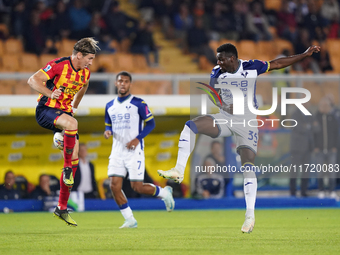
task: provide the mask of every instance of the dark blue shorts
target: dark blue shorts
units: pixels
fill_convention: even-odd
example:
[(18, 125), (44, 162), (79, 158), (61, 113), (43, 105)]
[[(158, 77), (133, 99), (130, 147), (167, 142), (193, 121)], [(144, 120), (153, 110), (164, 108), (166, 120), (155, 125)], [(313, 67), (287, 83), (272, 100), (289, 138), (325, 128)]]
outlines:
[[(54, 125), (54, 123), (57, 118), (63, 114), (68, 114), (66, 115), (72, 116), (72, 114), (67, 112), (65, 112), (59, 109), (53, 108), (43, 105), (38, 105), (36, 108), (36, 119), (38, 124), (42, 127), (53, 131), (53, 133), (59, 132), (63, 132)], [(79, 141), (79, 136), (77, 132), (77, 138)]]

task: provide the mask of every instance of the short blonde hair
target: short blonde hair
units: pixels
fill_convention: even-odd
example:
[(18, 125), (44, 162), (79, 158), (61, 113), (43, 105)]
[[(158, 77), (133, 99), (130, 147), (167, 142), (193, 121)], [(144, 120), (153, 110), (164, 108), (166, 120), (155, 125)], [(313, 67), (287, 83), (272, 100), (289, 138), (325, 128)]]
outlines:
[(99, 49), (100, 51), (100, 49), (98, 45), (98, 41), (94, 40), (94, 38), (90, 37), (86, 37), (88, 38), (84, 38), (78, 41), (74, 46), (72, 54), (75, 55), (79, 52), (80, 52), (85, 56), (88, 54), (96, 54)]

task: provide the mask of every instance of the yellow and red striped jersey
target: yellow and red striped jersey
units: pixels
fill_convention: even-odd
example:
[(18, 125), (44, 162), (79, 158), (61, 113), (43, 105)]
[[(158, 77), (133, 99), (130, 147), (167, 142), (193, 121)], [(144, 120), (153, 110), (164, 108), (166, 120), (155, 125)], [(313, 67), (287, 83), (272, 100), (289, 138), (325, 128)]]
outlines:
[(90, 77), (90, 70), (86, 67), (85, 69), (77, 70), (73, 67), (70, 57), (64, 57), (55, 59), (47, 63), (45, 67), (40, 70), (47, 76), (48, 80), (45, 85), (48, 88), (53, 91), (57, 89), (61, 88), (63, 92), (61, 96), (57, 99), (52, 99), (40, 94), (37, 101), (38, 101), (40, 105), (45, 105), (52, 108), (56, 108), (62, 110), (66, 112), (71, 112), (72, 110), (71, 102), (72, 102), (76, 93), (89, 81)]

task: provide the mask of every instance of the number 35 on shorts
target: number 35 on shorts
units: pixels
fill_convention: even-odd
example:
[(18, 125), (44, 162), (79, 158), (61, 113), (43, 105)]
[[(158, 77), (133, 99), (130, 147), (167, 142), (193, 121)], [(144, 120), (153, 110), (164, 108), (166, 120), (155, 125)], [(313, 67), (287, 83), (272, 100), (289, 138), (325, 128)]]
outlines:
[(257, 146), (258, 138), (258, 134), (253, 131), (249, 131), (248, 141), (249, 140), (250, 140), (254, 142), (254, 146)]

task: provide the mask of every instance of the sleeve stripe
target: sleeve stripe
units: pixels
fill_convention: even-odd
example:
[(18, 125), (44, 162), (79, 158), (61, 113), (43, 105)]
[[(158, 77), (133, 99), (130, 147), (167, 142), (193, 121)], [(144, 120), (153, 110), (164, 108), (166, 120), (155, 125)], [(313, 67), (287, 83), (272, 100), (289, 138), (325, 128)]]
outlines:
[(42, 69), (39, 70), (44, 73), (48, 79), (49, 81), (51, 79), (47, 73)]
[(105, 126), (112, 126), (112, 124), (105, 123)]
[(270, 68), (270, 62), (268, 61), (266, 61), (268, 65), (266, 72), (268, 72)]
[(149, 121), (155, 117), (151, 116), (145, 120), (146, 122)]

